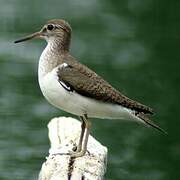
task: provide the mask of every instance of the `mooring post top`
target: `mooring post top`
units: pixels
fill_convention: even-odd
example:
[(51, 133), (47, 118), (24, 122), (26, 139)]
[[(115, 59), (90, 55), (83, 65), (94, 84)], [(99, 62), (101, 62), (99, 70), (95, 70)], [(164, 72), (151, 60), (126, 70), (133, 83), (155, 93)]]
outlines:
[(73, 118), (69, 117), (58, 117), (60, 118), (55, 118), (50, 121), (48, 125), (50, 143), (51, 147), (49, 151), (49, 155), (45, 163), (43, 163), (41, 171), (39, 175), (39, 180), (54, 180), (56, 179), (67, 180), (70, 175), (72, 180), (76, 180), (82, 178), (90, 180), (102, 180), (106, 171), (107, 157), (107, 148), (99, 143), (96, 139), (91, 136), (89, 138), (86, 155), (78, 158), (72, 158), (68, 153), (73, 150), (76, 146), (78, 142), (81, 129), (81, 125), (79, 121)]

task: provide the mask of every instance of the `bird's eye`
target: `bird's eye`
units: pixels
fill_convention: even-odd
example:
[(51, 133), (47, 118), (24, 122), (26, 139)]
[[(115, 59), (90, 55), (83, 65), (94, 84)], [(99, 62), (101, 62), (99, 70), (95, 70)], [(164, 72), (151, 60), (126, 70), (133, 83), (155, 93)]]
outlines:
[(47, 29), (51, 31), (52, 30), (54, 29), (54, 25), (50, 24), (47, 26)]

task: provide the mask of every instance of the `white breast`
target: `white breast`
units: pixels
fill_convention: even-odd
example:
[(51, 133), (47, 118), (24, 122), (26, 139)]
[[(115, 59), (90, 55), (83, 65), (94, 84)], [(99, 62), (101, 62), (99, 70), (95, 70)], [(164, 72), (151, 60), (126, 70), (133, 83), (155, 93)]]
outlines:
[[(123, 107), (119, 105), (107, 103), (95, 100), (91, 98), (86, 97), (79, 94), (74, 91), (69, 91), (67, 90), (59, 83), (58, 78), (57, 72), (58, 68), (55, 65), (53, 59), (52, 61), (53, 56), (52, 52), (48, 52), (52, 46), (48, 45), (43, 52), (40, 58), (39, 63), (38, 74), (39, 84), (42, 92), (45, 98), (53, 105), (58, 108), (68, 112), (76, 115), (81, 116), (84, 114), (86, 114), (90, 117), (102, 118), (134, 120), (139, 121), (139, 118), (136, 117), (130, 109)], [(51, 58), (51, 61), (49, 61), (49, 58)], [(53, 70), (52, 67), (56, 67)], [(52, 69), (51, 71), (49, 70)]]
[(57, 69), (56, 67), (53, 71), (44, 76), (40, 81), (40, 87), (42, 92), (45, 97), (50, 103), (56, 107), (65, 111), (76, 115), (81, 116), (86, 113), (89, 117), (104, 118), (117, 119), (135, 120), (139, 120), (133, 115), (132, 111), (126, 108), (119, 105), (112, 104), (99, 101), (83, 96), (82, 96), (77, 93), (73, 91), (68, 91), (59, 83), (57, 75)]

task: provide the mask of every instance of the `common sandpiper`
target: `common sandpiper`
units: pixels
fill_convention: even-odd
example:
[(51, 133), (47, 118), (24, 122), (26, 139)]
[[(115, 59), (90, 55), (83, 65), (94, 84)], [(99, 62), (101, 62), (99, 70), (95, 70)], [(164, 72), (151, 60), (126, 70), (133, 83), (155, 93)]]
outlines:
[(53, 105), (58, 108), (78, 116), (82, 119), (81, 132), (78, 145), (75, 152), (70, 153), (71, 157), (78, 157), (82, 156), (86, 153), (88, 138), (90, 131), (91, 123), (89, 118), (94, 117), (94, 118), (121, 119), (125, 119), (139, 122), (155, 128), (163, 132), (166, 132), (148, 118), (147, 114), (152, 115), (153, 111), (151, 107), (146, 106), (127, 97), (114, 88), (100, 76), (86, 66), (78, 62), (69, 52), (72, 30), (69, 24), (65, 20), (59, 19), (54, 19), (48, 21), (39, 32), (34, 33), (14, 42), (17, 43), (36, 38), (46, 39), (47, 45), (40, 57), (38, 71), (38, 77), (40, 88), (45, 98)]

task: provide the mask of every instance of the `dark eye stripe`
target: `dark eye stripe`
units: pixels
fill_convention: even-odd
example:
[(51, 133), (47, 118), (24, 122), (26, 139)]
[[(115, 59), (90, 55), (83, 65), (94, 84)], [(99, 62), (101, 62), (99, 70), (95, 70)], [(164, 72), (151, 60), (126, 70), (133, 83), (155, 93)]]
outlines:
[(61, 29), (67, 32), (68, 33), (70, 32), (64, 27), (60, 25), (57, 25), (49, 24), (48, 23), (47, 28), (44, 28), (44, 30), (47, 29), (47, 30), (52, 31), (54, 29)]

